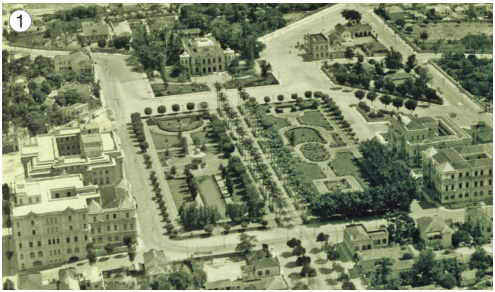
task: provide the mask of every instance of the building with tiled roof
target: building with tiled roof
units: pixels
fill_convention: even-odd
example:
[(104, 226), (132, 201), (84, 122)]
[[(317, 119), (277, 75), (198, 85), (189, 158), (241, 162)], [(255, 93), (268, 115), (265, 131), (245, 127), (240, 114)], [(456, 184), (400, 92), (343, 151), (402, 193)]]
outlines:
[(125, 21), (120, 22), (115, 25), (114, 25), (111, 23), (115, 37), (132, 37), (132, 31), (128, 21), (127, 20), (123, 20)]
[(405, 18), (406, 14), (404, 10), (400, 7), (396, 5), (391, 5), (393, 6), (387, 6), (385, 7), (385, 11), (392, 21), (394, 21), (398, 19)]
[(466, 221), (472, 223), (473, 228), (477, 228), (482, 236), (486, 239), (493, 237), (493, 206), (488, 206), (484, 208), (475, 207), (467, 208), (466, 211)]
[(143, 254), (145, 272), (149, 283), (153, 283), (156, 277), (161, 275), (165, 275), (169, 271), (170, 267), (163, 250), (159, 250), (151, 249)]
[(55, 72), (61, 72), (67, 70), (73, 71), (77, 74), (91, 74), (93, 71), (93, 64), (89, 56), (79, 51), (73, 52), (67, 55), (58, 55), (54, 57)]
[(454, 232), (445, 222), (441, 217), (436, 215), (434, 216), (427, 216), (416, 219), (417, 226), (420, 234), (420, 238), (424, 240), (427, 246), (447, 248), (452, 245), (452, 235)]
[(459, 127), (446, 115), (440, 116), (416, 117), (409, 114), (405, 115), (399, 114), (393, 116), (389, 121), (388, 135), (390, 148), (396, 152), (409, 166), (416, 167), (421, 166), (421, 153), (432, 146), (438, 149), (443, 149), (453, 147), (459, 147), (471, 145), (472, 139), (468, 133)]
[(59, 273), (59, 289), (62, 290), (80, 290), (79, 276), (75, 269), (76, 268), (71, 267), (71, 268), (60, 269), (58, 275)]
[(41, 290), (42, 284), (42, 276), (40, 272), (32, 272), (34, 273), (30, 273), (22, 274), (18, 275), (18, 289), (21, 290)]
[(90, 43), (96, 42), (100, 40), (107, 40), (111, 39), (111, 32), (110, 28), (108, 24), (104, 23), (95, 24), (90, 22), (82, 22), (82, 32), (78, 36), (81, 42)]
[(328, 53), (329, 49), (329, 39), (324, 35), (320, 33), (321, 34), (310, 34), (307, 38), (307, 53), (309, 57), (313, 60), (325, 59), (329, 57)]
[(344, 39), (353, 39), (359, 37), (372, 36), (373, 32), (371, 25), (366, 23), (361, 23), (353, 25), (346, 25), (348, 24), (343, 25), (339, 23), (340, 24), (337, 24), (332, 32), (336, 33), (339, 36)]
[(470, 202), (483, 201), (491, 201), (493, 197), (492, 193), (493, 143), (488, 144), (470, 145), (461, 147), (441, 149), (432, 146), (422, 152), (422, 162), (423, 178), (425, 185), (433, 189), (440, 202), (445, 203)]
[(220, 44), (213, 35), (208, 34), (203, 37), (194, 38), (186, 37), (182, 38), (182, 42), (184, 50), (183, 54), (180, 55), (180, 64), (184, 66), (191, 75), (206, 75), (215, 72), (227, 71), (228, 67), (235, 57), (235, 52), (229, 48), (225, 50), (222, 49)]
[(352, 224), (345, 227), (344, 232), (344, 244), (348, 250), (354, 256), (356, 252), (369, 250), (378, 248), (382, 248), (388, 246), (388, 231), (385, 229), (380, 229), (372, 231), (368, 231), (362, 224)]
[(391, 260), (392, 266), (390, 267), (392, 275), (400, 276), (400, 273), (410, 271), (414, 262), (414, 259), (404, 259), (404, 254), (411, 254), (414, 258), (418, 252), (410, 245), (404, 247), (400, 246), (384, 247), (385, 248), (365, 250), (357, 252), (356, 259), (357, 257), (357, 265), (363, 273), (369, 274), (373, 272), (376, 268), (378, 262), (383, 259), (386, 258)]
[(477, 144), (492, 143), (493, 141), (493, 128), (485, 123), (485, 122), (479, 121), (476, 125), (472, 125), (470, 133), (473, 138), (473, 144)]
[(409, 73), (405, 72), (395, 72), (395, 73), (388, 75), (385, 78), (390, 80), (391, 81), (397, 86), (404, 83), (408, 80), (414, 80), (413, 75)]

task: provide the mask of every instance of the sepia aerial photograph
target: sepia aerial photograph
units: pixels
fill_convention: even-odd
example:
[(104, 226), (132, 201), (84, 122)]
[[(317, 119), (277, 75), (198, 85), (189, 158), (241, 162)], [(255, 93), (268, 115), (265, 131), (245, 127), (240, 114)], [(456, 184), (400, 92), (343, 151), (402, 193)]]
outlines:
[(18, 3), (2, 3), (2, 290), (493, 290), (493, 2), (427, 2), (299, 3), (291, 1), (210, 3), (149, 1), (69, 3)]

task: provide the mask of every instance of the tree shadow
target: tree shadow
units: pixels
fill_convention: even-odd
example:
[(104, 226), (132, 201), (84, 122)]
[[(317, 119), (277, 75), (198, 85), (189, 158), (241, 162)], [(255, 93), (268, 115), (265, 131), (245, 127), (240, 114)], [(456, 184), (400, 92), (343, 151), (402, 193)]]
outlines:
[(310, 251), (311, 254), (317, 254), (321, 252), (321, 249), (319, 248), (312, 248)]
[(285, 266), (286, 268), (291, 269), (297, 267), (296, 263), (293, 261), (292, 262), (288, 262)]
[(115, 255), (114, 258), (123, 258), (127, 256), (123, 254), (117, 254), (119, 255)]
[(332, 279), (330, 278), (325, 280), (327, 284), (332, 286), (337, 285), (338, 281), (336, 279)]
[(326, 259), (325, 259), (319, 258), (321, 259), (317, 259), (315, 262), (315, 264), (325, 264), (329, 261)]
[(294, 272), (292, 273), (288, 275), (290, 276), (288, 276), (291, 280), (295, 280), (296, 281), (302, 279), (302, 278), (299, 272)]
[(284, 252), (281, 254), (283, 258), (288, 258), (292, 256), (292, 253), (290, 252)]
[(327, 268), (323, 267), (321, 268), (319, 268), (319, 272), (322, 274), (327, 275), (331, 273), (332, 273), (332, 269)]
[(110, 259), (107, 257), (102, 257), (98, 259), (98, 262), (104, 262)]

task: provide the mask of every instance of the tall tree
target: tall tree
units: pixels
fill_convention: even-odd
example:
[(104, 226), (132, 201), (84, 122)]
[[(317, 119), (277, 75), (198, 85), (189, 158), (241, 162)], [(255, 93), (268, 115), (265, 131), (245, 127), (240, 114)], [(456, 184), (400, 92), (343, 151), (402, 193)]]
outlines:
[(349, 21), (349, 24), (351, 21), (355, 21), (356, 23), (360, 23), (362, 17), (361, 13), (355, 10), (350, 10), (346, 9), (342, 11), (341, 14), (345, 19)]
[(414, 55), (410, 55), (407, 59), (404, 70), (408, 73), (412, 71), (417, 65), (416, 55), (412, 54)]

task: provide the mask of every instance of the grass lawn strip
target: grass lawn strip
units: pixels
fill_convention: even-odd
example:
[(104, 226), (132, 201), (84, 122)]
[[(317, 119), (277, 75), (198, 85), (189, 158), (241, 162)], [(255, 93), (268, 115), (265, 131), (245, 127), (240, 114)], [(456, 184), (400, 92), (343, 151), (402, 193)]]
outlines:
[(297, 118), (301, 124), (312, 125), (319, 126), (331, 131), (333, 128), (331, 125), (319, 111), (306, 111), (303, 116)]

